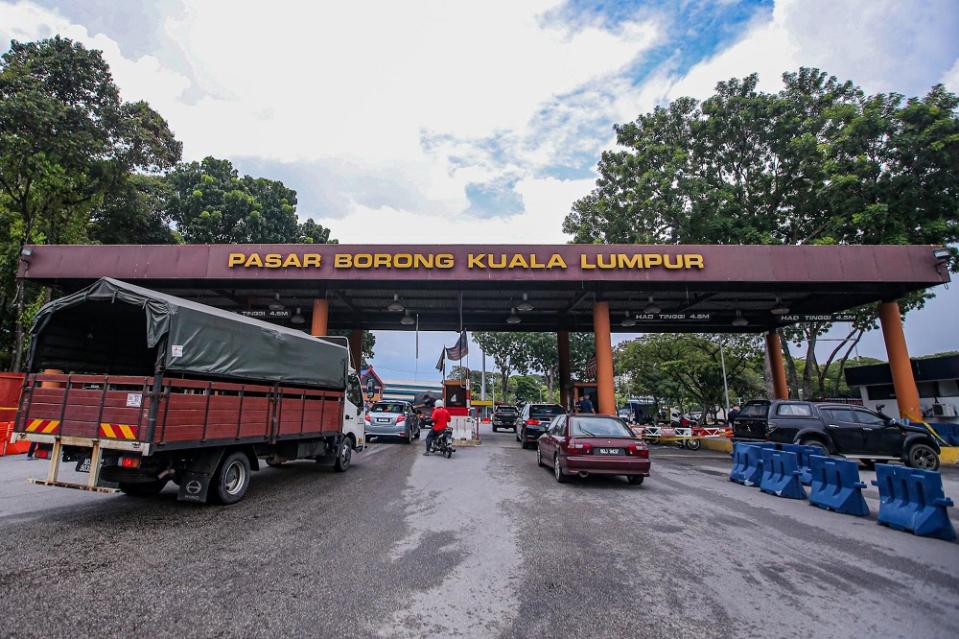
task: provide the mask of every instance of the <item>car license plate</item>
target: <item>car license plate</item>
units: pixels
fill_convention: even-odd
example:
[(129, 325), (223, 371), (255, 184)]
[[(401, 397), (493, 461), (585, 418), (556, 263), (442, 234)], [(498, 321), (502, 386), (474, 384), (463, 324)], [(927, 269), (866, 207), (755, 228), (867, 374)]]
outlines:
[(77, 463), (76, 470), (78, 472), (90, 472), (91, 462), (91, 458), (87, 457)]
[(389, 418), (377, 418), (377, 423), (387, 423), (391, 422), (391, 419)]
[(598, 451), (600, 455), (622, 455), (622, 449), (616, 448), (599, 448)]

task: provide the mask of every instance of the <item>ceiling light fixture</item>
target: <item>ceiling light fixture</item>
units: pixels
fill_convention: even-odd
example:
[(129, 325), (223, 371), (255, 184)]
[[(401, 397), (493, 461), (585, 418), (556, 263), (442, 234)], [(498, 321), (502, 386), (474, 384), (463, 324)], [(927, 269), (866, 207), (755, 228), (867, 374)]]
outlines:
[(744, 327), (749, 324), (748, 320), (744, 317), (742, 315), (741, 311), (737, 310), (736, 313), (736, 318), (732, 321), (732, 325), (736, 327)]
[(300, 307), (297, 307), (295, 313), (291, 319), (291, 323), (295, 325), (301, 325), (305, 323), (305, 319), (301, 312)]
[(405, 310), (404, 306), (399, 300), (398, 294), (394, 293), (393, 300), (387, 307), (386, 311), (387, 310), (391, 312), (401, 312)]
[(662, 310), (660, 306), (655, 303), (653, 296), (649, 296), (649, 304), (645, 307), (643, 312), (646, 314), (656, 314), (661, 313)]
[(276, 293), (274, 297), (274, 301), (270, 303), (268, 307), (270, 311), (281, 311), (285, 309), (285, 307), (280, 301), (280, 294)]
[(407, 309), (404, 314), (400, 321), (401, 324), (405, 326), (410, 326), (415, 324), (415, 319), (411, 315), (408, 309)]
[(512, 307), (510, 315), (506, 319), (506, 323), (513, 325), (518, 324), (522, 321), (520, 317), (516, 313), (516, 307)]
[(784, 315), (789, 313), (790, 309), (783, 303), (779, 297), (777, 297), (775, 306), (770, 310), (771, 314), (779, 316)]
[(624, 313), (624, 318), (621, 323), (621, 326), (626, 327), (632, 327), (636, 325), (636, 320), (632, 317), (627, 309)]
[(523, 293), (522, 298), (523, 300), (515, 309), (521, 312), (526, 312), (531, 311), (534, 309), (533, 305), (528, 302), (528, 297), (527, 293)]

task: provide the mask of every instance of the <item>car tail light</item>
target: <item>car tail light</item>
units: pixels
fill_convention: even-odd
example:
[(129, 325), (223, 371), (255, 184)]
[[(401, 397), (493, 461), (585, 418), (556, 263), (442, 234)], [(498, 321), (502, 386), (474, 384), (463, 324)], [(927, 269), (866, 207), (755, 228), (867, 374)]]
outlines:
[(371, 423), (371, 417), (369, 413), (368, 413), (364, 415), (364, 420), (367, 424)]
[(405, 422), (406, 418), (406, 416), (404, 415), (399, 415), (397, 419), (396, 418), (396, 423), (399, 424)]
[(39, 459), (50, 459), (50, 451), (47, 449), (40, 448), (35, 451), (35, 457)]
[(123, 468), (139, 468), (140, 466), (141, 458), (138, 456), (121, 456), (119, 460), (119, 466)]
[(538, 425), (540, 424), (540, 420), (536, 419), (529, 419), (526, 421), (527, 425)]
[(567, 441), (564, 447), (568, 455), (587, 455), (591, 453), (592, 445), (586, 442), (582, 442), (570, 439), (572, 440)]
[(649, 458), (649, 451), (647, 447), (643, 445), (636, 443), (631, 443), (627, 445), (626, 450), (627, 455), (634, 456), (642, 458)]

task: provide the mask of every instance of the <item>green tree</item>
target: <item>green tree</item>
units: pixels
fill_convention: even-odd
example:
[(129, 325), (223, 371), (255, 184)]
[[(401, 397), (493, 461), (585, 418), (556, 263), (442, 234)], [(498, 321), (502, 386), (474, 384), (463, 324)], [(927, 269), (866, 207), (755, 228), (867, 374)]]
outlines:
[(515, 392), (515, 400), (525, 402), (537, 402), (549, 398), (541, 378), (534, 375), (519, 375), (513, 377)]
[(296, 194), (279, 182), (255, 179), (248, 176), (240, 177), (230, 161), (208, 157), (201, 161), (181, 164), (167, 176), (173, 194), (168, 203), (168, 211), (187, 243), (220, 243), (289, 242), (297, 239), (297, 222), (295, 212)]
[(33, 43), (13, 42), (0, 61), (0, 222), (5, 235), (1, 308), (3, 335), (14, 335), (12, 366), (18, 370), (23, 349), (27, 289), (14, 275), (23, 245), (28, 242), (72, 242), (84, 240), (91, 209), (112, 192), (122, 188), (127, 176), (134, 171), (160, 172), (178, 162), (182, 150), (163, 118), (143, 102), (123, 103), (101, 53), (59, 36)]
[(167, 203), (167, 211), (187, 243), (331, 243), (330, 230), (311, 220), (299, 225), (296, 214), (297, 193), (279, 181), (247, 176), (240, 176), (230, 161), (208, 157), (200, 162), (181, 163), (166, 177), (173, 192)]
[[(783, 89), (774, 94), (757, 91), (757, 75), (717, 83), (715, 94), (701, 103), (684, 97), (615, 128), (619, 150), (604, 152), (598, 166), (600, 176), (592, 193), (574, 203), (562, 227), (579, 242), (608, 243), (834, 244), (838, 243), (949, 244), (959, 240), (959, 122), (957, 97), (938, 84), (923, 98), (886, 94), (868, 96), (852, 82), (842, 82), (814, 68), (783, 74)], [(831, 327), (827, 322), (802, 325), (785, 331), (784, 349), (794, 392), (802, 387), (807, 395), (823, 390), (833, 361), (845, 362), (863, 333), (876, 323), (875, 309), (868, 307), (823, 367), (816, 360), (816, 340)], [(801, 380), (788, 342), (805, 345)], [(920, 306), (928, 296), (919, 294), (902, 301), (903, 313)]]
[(105, 196), (101, 202), (92, 209), (88, 237), (91, 241), (106, 244), (173, 244), (181, 241), (179, 234), (171, 226), (166, 210), (166, 204), (171, 195), (169, 184), (163, 176), (135, 174), (130, 176), (116, 189)]
[(297, 242), (307, 244), (335, 244), (339, 241), (330, 238), (331, 230), (317, 223), (311, 219), (309, 219), (299, 225)]
[(589, 361), (595, 355), (595, 337), (593, 333), (570, 333), (570, 368), (572, 376), (577, 379), (585, 379), (587, 365)]
[[(373, 331), (367, 330), (363, 332), (363, 337), (361, 349), (362, 362), (360, 362), (360, 366), (364, 365), (367, 361), (372, 359), (374, 355), (376, 338)], [(346, 329), (330, 330), (329, 335), (349, 338), (353, 330)]]
[(513, 371), (523, 374), (527, 373), (529, 369), (529, 354), (528, 347), (525, 337), (520, 333), (490, 332), (477, 331), (472, 334), (474, 340), (493, 361), (500, 375), (501, 385), (501, 398), (505, 400), (509, 393), (509, 383), (510, 375)]
[(614, 353), (614, 363), (617, 373), (628, 378), (630, 392), (637, 395), (651, 395), (657, 402), (674, 403), (682, 406), (692, 402), (707, 409), (725, 404), (722, 363), (725, 359), (726, 377), (731, 397), (751, 397), (760, 392), (763, 356), (759, 337), (746, 335), (736, 336), (724, 336), (689, 334), (650, 334), (622, 345)]

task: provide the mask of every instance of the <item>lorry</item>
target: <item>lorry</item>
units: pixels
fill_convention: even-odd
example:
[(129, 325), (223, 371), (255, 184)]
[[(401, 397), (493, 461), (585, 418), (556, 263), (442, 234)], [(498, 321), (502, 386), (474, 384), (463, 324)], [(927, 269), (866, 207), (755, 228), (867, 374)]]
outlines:
[[(363, 404), (358, 376), (352, 368), (346, 338), (311, 336), (302, 331), (266, 322), (106, 277), (83, 289), (50, 302), (38, 311), (32, 329), (25, 376), (12, 439), (37, 443), (36, 457), (51, 460), (46, 478), (33, 483), (139, 496), (157, 495), (171, 481), (179, 486), (179, 501), (231, 504), (243, 499), (262, 458), (271, 466), (298, 459), (315, 459), (342, 473), (349, 467), (353, 452), (365, 448)], [(75, 463), (77, 471), (90, 472), (84, 484), (59, 480), (60, 463)]]

